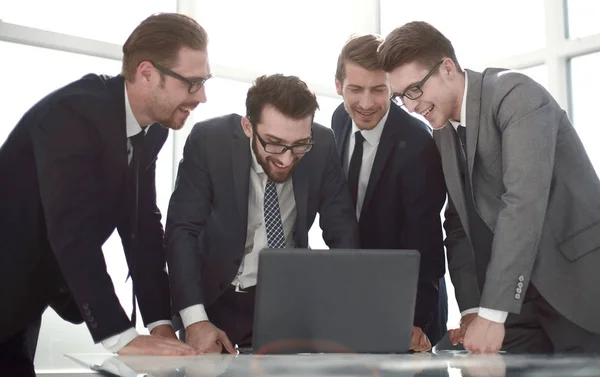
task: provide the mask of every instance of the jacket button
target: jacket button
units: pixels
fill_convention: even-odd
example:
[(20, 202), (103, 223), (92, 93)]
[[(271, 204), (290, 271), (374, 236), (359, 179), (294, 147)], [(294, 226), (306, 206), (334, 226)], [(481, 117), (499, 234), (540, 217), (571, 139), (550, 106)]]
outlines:
[(85, 310), (89, 310), (89, 305), (87, 303), (83, 303), (85, 304), (82, 304), (82, 308)]
[(522, 288), (518, 288), (517, 287), (516, 292), (520, 294), (521, 292), (522, 294)]
[(518, 280), (521, 282), (525, 281), (524, 280), (524, 276), (522, 275), (520, 276), (519, 276)]
[(520, 282), (517, 284), (518, 288), (523, 288), (523, 284), (524, 283)]
[(516, 298), (514, 299), (520, 299), (521, 297), (522, 296), (518, 293), (517, 294), (516, 293), (514, 297)]

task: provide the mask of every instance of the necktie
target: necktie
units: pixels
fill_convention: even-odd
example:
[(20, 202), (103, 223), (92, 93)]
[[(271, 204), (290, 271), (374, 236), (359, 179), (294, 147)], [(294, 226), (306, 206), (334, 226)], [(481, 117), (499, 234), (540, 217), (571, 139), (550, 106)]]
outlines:
[(265, 225), (267, 237), (268, 248), (285, 248), (285, 239), (280, 211), (275, 183), (268, 179), (266, 186), (264, 198), (264, 211)]
[(478, 213), (476, 209), (472, 187), (468, 172), (467, 158), (466, 127), (459, 125), (457, 131), (461, 147), (460, 160), (462, 164), (463, 175), (466, 198), (466, 207), (468, 216), (470, 231), (471, 241), (474, 251), (475, 262), (477, 271), (477, 276), (480, 290), (483, 290), (487, 268), (491, 257), (493, 238), (493, 233)]
[(133, 151), (132, 157), (130, 163), (128, 185), (131, 213), (131, 245), (130, 243), (131, 262), (130, 275), (135, 276), (132, 280), (132, 311), (131, 320), (135, 328), (136, 322), (136, 310), (135, 279), (137, 276), (135, 273), (137, 261), (138, 245), (139, 200), (139, 183), (140, 161), (143, 154), (144, 139), (145, 131), (140, 132), (130, 138)]
[(365, 140), (360, 131), (356, 131), (354, 135), (355, 135), (355, 143), (353, 152), (350, 161), (348, 171), (348, 184), (350, 191), (352, 200), (355, 208), (357, 204), (357, 197), (358, 193), (359, 177), (362, 161), (363, 153), (363, 144), (364, 140)]

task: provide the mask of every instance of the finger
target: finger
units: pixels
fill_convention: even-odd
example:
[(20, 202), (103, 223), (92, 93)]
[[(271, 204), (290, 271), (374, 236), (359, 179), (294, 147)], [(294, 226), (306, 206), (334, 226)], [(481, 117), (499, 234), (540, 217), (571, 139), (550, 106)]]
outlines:
[(418, 335), (413, 331), (411, 339), (411, 342), (410, 349), (418, 352), (418, 348), (417, 350), (419, 344), (418, 341)]
[(423, 351), (424, 345), (423, 333), (422, 332), (418, 332), (417, 334), (417, 338), (415, 343), (416, 345), (416, 351), (421, 352)]
[(450, 342), (455, 346), (458, 344), (458, 333), (457, 329), (452, 329), (448, 331), (448, 333)]
[(425, 347), (424, 351), (429, 351), (432, 347), (432, 345), (428, 337), (426, 336), (424, 336), (425, 343)]
[(235, 348), (224, 331), (220, 331), (219, 336), (219, 338), (226, 350), (231, 354), (237, 354), (237, 352)]

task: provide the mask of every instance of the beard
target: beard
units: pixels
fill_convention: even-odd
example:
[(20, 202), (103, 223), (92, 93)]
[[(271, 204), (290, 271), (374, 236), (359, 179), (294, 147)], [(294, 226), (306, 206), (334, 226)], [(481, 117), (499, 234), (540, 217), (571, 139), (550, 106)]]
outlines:
[(258, 141), (255, 135), (253, 135), (252, 149), (260, 166), (262, 167), (269, 180), (270, 180), (276, 183), (283, 183), (288, 180), (293, 173), (299, 160), (299, 158), (294, 154), (294, 159), (291, 165), (286, 173), (274, 173), (272, 163), (268, 162), (275, 158), (271, 156), (264, 158), (258, 153)]

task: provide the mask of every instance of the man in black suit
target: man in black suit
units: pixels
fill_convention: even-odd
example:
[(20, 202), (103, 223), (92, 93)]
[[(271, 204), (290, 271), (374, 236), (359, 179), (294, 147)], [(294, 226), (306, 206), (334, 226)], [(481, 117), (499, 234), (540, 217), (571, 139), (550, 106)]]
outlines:
[(337, 108), (332, 118), (332, 127), (335, 132), (339, 154), (345, 171), (359, 224), (360, 242), (362, 249), (417, 249), (421, 255), (421, 260), (413, 334), (413, 345), (416, 350), (429, 349), (430, 343), (434, 344), (446, 333), (447, 299), (444, 281), (445, 263), (440, 215), (445, 199), (445, 189), (440, 158), (428, 127), (421, 122), (390, 102), (390, 88), (385, 72), (379, 67), (376, 51), (382, 40), (373, 34), (350, 38), (339, 56), (336, 77), (337, 92), (344, 97), (344, 103)]
[[(0, 368), (6, 369), (18, 360), (31, 366), (38, 329), (33, 328), (49, 305), (63, 318), (74, 323), (85, 321), (94, 341), (101, 342), (107, 350), (121, 354), (189, 354), (197, 351), (177, 340), (170, 322), (170, 297), (165, 264), (161, 215), (156, 205), (155, 172), (156, 157), (168, 135), (168, 128), (177, 129), (182, 127), (191, 110), (206, 100), (203, 84), (209, 74), (206, 49), (207, 37), (203, 28), (190, 18), (175, 14), (160, 14), (149, 17), (136, 28), (123, 47), (123, 74), (112, 78), (90, 74), (48, 95), (30, 109), (15, 127), (0, 150), (0, 239), (0, 277), (3, 287), (0, 294)], [(156, 336), (139, 336), (119, 302), (106, 267), (101, 247), (116, 228), (120, 234), (144, 323)]]
[(258, 78), (248, 92), (246, 102), (246, 116), (233, 114), (197, 123), (187, 139), (168, 213), (165, 239), (174, 310), (180, 313), (186, 329), (186, 342), (202, 351), (221, 352), (223, 345), (230, 352), (235, 352), (229, 339), (241, 347), (251, 347), (258, 254), (264, 248), (296, 247), (308, 248), (308, 232), (318, 211), (325, 241), (330, 248), (358, 248), (357, 224), (347, 188), (337, 155), (333, 132), (312, 122), (318, 105), (315, 96), (298, 77), (277, 74)]

